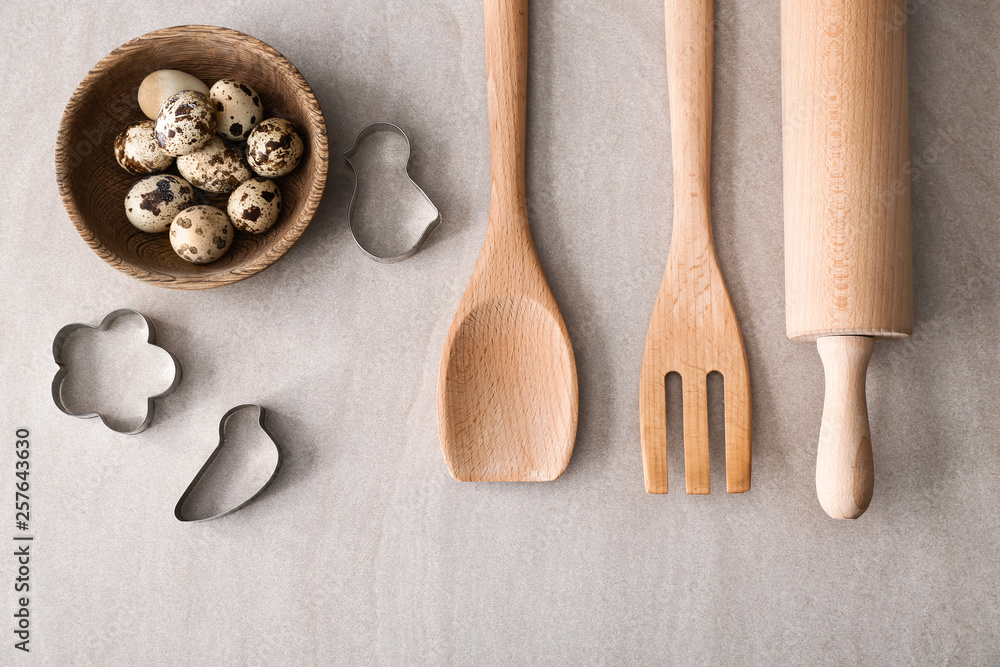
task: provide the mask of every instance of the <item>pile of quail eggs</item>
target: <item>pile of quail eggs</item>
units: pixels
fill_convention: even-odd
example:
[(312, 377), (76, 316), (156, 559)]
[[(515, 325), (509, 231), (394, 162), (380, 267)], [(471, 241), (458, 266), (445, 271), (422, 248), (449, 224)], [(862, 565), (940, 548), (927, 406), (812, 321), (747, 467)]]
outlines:
[[(276, 221), (281, 209), (281, 191), (273, 179), (286, 175), (297, 166), (305, 147), (292, 122), (279, 118), (264, 118), (262, 101), (256, 91), (244, 83), (224, 77), (210, 87), (193, 75), (177, 70), (160, 70), (145, 77), (138, 90), (139, 107), (149, 119), (130, 125), (117, 136), (114, 147), (116, 158), (121, 167), (132, 174), (144, 176), (131, 189), (125, 199), (126, 218), (139, 230), (150, 233), (168, 232), (172, 248), (183, 259), (200, 265), (222, 257), (231, 246), (237, 229), (254, 235), (267, 231)], [(227, 210), (208, 205), (196, 205), (196, 191), (228, 195)], [(179, 175), (163, 173), (174, 164)]]

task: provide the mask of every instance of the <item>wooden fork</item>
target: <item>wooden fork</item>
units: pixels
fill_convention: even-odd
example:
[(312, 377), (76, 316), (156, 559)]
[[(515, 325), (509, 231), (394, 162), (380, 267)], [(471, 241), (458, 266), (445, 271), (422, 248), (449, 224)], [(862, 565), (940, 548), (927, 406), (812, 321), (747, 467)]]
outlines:
[(665, 0), (667, 60), (673, 166), (674, 202), (673, 230), (667, 267), (650, 321), (641, 369), (640, 420), (645, 486), (648, 493), (667, 493), (666, 375), (674, 371), (681, 376), (686, 484), (689, 495), (710, 493), (708, 428), (706, 383), (708, 373), (718, 371), (724, 378), (727, 492), (736, 493), (750, 489), (751, 449), (751, 402), (748, 368), (741, 332), (715, 255), (710, 216), (710, 160), (712, 105), (713, 30), (713, 0)]

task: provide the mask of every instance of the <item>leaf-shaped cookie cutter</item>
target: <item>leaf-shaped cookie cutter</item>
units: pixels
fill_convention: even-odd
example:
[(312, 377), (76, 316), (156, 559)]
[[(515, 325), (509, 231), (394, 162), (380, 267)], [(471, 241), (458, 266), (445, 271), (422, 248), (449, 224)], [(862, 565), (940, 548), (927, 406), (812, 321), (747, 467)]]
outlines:
[[(411, 157), (411, 147), (407, 134), (398, 126), (389, 122), (380, 121), (372, 123), (364, 127), (357, 135), (351, 148), (343, 154), (354, 175), (354, 186), (348, 210), (348, 226), (355, 241), (359, 248), (374, 260), (385, 263), (398, 262), (410, 257), (417, 252), (425, 240), (441, 222), (440, 212), (427, 195), (415, 182), (409, 172)], [(399, 255), (391, 256), (381, 256), (373, 253), (362, 245), (354, 230), (353, 215), (355, 205), (359, 194), (360, 182), (356, 169), (350, 158), (355, 155), (363, 142), (371, 135), (381, 131), (392, 131), (398, 133), (406, 141), (407, 151), (407, 158), (405, 168), (405, 172), (408, 179), (427, 202), (433, 210), (434, 216), (412, 248)]]
[[(121, 308), (110, 313), (96, 326), (80, 323), (75, 323), (64, 326), (57, 334), (52, 345), (53, 358), (59, 369), (54, 378), (51, 387), (52, 398), (57, 408), (67, 415), (82, 419), (99, 418), (103, 424), (113, 431), (127, 435), (135, 435), (147, 429), (154, 417), (156, 400), (168, 396), (176, 390), (182, 380), (182, 370), (178, 359), (171, 353), (155, 343), (155, 328), (151, 320), (138, 311), (130, 308)], [(80, 414), (72, 412), (66, 404), (62, 395), (63, 383), (69, 371), (63, 359), (63, 353), (67, 340), (73, 332), (85, 328), (106, 332), (117, 318), (133, 315), (141, 318), (147, 331), (146, 342), (166, 352), (170, 357), (174, 366), (174, 377), (169, 387), (159, 394), (147, 398), (147, 409), (144, 419), (137, 427), (130, 429), (116, 429), (104, 416), (97, 412)]]
[[(203, 522), (219, 518), (232, 513), (242, 508), (258, 497), (271, 483), (277, 474), (282, 460), (282, 451), (273, 435), (267, 428), (265, 422), (265, 408), (257, 404), (242, 404), (231, 409), (222, 417), (219, 427), (219, 443), (195, 476), (176, 504), (174, 512), (175, 518), (179, 521), (187, 523)], [(183, 510), (186, 502), (204, 476), (210, 468), (225, 444), (225, 432), (226, 424), (232, 415), (242, 410), (256, 408), (258, 412), (258, 425), (274, 446), (277, 455), (274, 468), (267, 480), (250, 497), (233, 507), (211, 516), (199, 518), (186, 518)]]

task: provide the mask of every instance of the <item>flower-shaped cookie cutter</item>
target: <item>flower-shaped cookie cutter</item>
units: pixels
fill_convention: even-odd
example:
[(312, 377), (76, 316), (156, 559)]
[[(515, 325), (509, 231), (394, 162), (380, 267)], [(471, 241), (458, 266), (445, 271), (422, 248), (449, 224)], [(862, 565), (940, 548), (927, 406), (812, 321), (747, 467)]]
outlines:
[[(351, 234), (359, 248), (374, 260), (385, 263), (394, 263), (408, 258), (417, 252), (425, 240), (441, 222), (440, 212), (420, 186), (414, 181), (409, 172), (411, 157), (411, 146), (407, 135), (400, 127), (390, 122), (381, 121), (372, 123), (364, 127), (357, 135), (352, 146), (343, 156), (351, 168), (354, 175), (354, 186), (348, 210), (348, 224)], [(410, 249), (398, 255), (384, 256), (373, 253), (362, 244), (355, 232), (353, 218), (354, 208), (359, 195), (360, 181), (357, 170), (351, 160), (357, 152), (364, 141), (372, 134), (383, 131), (390, 131), (398, 134), (406, 141), (407, 155), (405, 167), (405, 173), (410, 182), (433, 210), (433, 216), (416, 242)]]
[[(80, 323), (75, 323), (64, 326), (57, 334), (52, 345), (53, 358), (59, 369), (54, 378), (51, 387), (52, 397), (57, 409), (70, 416), (83, 419), (99, 418), (103, 424), (113, 431), (128, 435), (140, 434), (150, 425), (154, 417), (156, 400), (168, 396), (176, 390), (182, 380), (182, 369), (178, 360), (172, 353), (155, 344), (155, 328), (151, 320), (138, 311), (130, 308), (121, 308), (110, 313), (96, 326)], [(107, 331), (115, 320), (129, 316), (136, 316), (142, 319), (147, 333), (146, 342), (166, 352), (172, 361), (174, 368), (173, 380), (168, 388), (159, 394), (147, 398), (147, 409), (143, 421), (137, 426), (131, 429), (120, 429), (113, 427), (104, 416), (97, 412), (78, 414), (69, 409), (62, 396), (63, 383), (69, 371), (63, 357), (63, 350), (70, 335), (76, 331), (85, 328), (100, 331)]]
[[(265, 409), (257, 404), (242, 404), (231, 409), (222, 417), (219, 427), (219, 443), (200, 469), (182, 495), (175, 506), (174, 515), (177, 520), (186, 523), (204, 522), (222, 517), (232, 513), (242, 508), (259, 496), (271, 483), (277, 474), (282, 462), (282, 451), (274, 437), (265, 424)], [(184, 507), (188, 499), (199, 485), (202, 479), (208, 471), (226, 443), (225, 432), (227, 423), (231, 416), (242, 410), (255, 408), (258, 410), (258, 425), (274, 446), (277, 455), (274, 467), (268, 479), (249, 497), (235, 506), (210, 516), (198, 518), (192, 518), (184, 513)]]

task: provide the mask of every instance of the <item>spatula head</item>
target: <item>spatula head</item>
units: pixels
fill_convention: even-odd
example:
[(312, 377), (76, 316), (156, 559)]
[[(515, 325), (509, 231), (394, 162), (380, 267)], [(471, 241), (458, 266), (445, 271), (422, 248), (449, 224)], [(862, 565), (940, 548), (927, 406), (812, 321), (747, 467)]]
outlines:
[(578, 415), (578, 388), (574, 355), (567, 329), (538, 261), (526, 222), (526, 212), (522, 212), (523, 225), (505, 225), (492, 217), (490, 233), (448, 333), (438, 378), (438, 424), (443, 454), (452, 476), (461, 481), (546, 481), (558, 478), (568, 465), (574, 447)]
[(724, 377), (724, 388), (727, 492), (734, 493), (750, 489), (751, 433), (751, 403), (748, 367), (740, 329), (712, 247), (685, 248), (684, 242), (675, 238), (647, 333), (641, 373), (640, 419), (645, 485), (648, 493), (667, 493), (667, 464), (666, 375), (674, 371), (682, 377), (683, 421), (686, 485), (688, 494), (706, 494), (710, 492), (709, 461), (707, 375), (715, 370)]
[(439, 430), (443, 452), (451, 475), (461, 481), (550, 481), (560, 476), (568, 464), (574, 447), (577, 413), (577, 389), (573, 352), (560, 317), (529, 297), (504, 298), (476, 305), (455, 325), (442, 362), (439, 379)]

